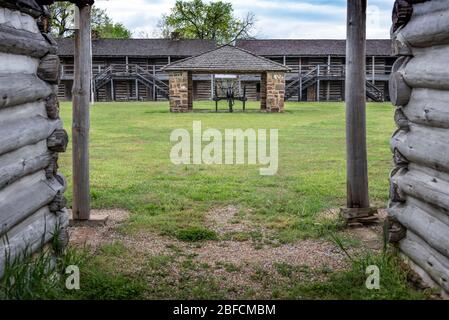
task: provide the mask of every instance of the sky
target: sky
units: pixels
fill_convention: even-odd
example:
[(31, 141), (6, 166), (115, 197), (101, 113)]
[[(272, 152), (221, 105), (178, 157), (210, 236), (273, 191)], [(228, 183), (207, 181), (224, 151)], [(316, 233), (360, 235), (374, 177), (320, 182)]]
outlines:
[[(223, 0), (233, 4), (236, 16), (243, 17), (249, 12), (253, 12), (257, 19), (255, 34), (257, 38), (266, 39), (344, 39), (346, 35), (346, 0)], [(96, 0), (96, 5), (107, 10), (108, 15), (115, 21), (122, 23), (133, 32), (133, 37), (156, 37), (157, 24), (163, 14), (169, 13), (176, 0)], [(367, 37), (371, 39), (384, 39), (389, 38), (389, 31), (391, 24), (391, 13), (394, 0), (368, 0)]]

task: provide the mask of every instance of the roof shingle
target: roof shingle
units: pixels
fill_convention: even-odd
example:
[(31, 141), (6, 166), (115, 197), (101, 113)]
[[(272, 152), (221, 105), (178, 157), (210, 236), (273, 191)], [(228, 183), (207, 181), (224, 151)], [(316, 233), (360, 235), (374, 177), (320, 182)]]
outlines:
[[(253, 52), (258, 55), (267, 56), (324, 56), (328, 55), (339, 56), (346, 56), (346, 40), (238, 40), (236, 44), (237, 47)], [(367, 56), (392, 56), (391, 41), (389, 40), (367, 40)]]
[[(159, 39), (96, 39), (92, 41), (92, 50), (93, 56), (109, 57), (113, 56), (146, 57), (152, 56), (157, 57), (171, 56), (176, 57), (185, 57), (199, 54), (205, 51), (211, 50), (216, 47), (216, 42), (212, 40), (181, 40)], [(74, 39), (57, 39), (58, 47), (58, 55), (63, 56), (73, 56), (74, 52)]]
[(288, 67), (265, 58), (261, 57), (243, 49), (228, 45), (225, 45), (213, 50), (179, 61), (173, 63), (164, 68), (165, 71), (184, 71), (207, 72), (223, 73), (232, 72), (256, 73), (270, 71), (275, 71), (286, 72), (290, 70)]

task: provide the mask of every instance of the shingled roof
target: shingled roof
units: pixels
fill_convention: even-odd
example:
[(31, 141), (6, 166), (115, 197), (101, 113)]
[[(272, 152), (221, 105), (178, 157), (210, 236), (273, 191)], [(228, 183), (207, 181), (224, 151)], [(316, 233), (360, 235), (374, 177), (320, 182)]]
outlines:
[(286, 72), (290, 70), (288, 67), (257, 55), (251, 52), (230, 45), (226, 45), (180, 61), (172, 63), (164, 68), (165, 71), (185, 71), (204, 72), (225, 73), (229, 72), (250, 73), (257, 73), (269, 71), (275, 71)]
[[(181, 40), (159, 39), (96, 39), (92, 41), (92, 48), (93, 56), (110, 57), (115, 56), (144, 57), (148, 57), (152, 56), (157, 57), (171, 56), (176, 57), (185, 57), (199, 54), (202, 52), (216, 48), (216, 42), (212, 40)], [(63, 56), (74, 56), (74, 39), (57, 39), (58, 47), (58, 55)]]
[[(264, 56), (323, 56), (327, 55), (338, 56), (346, 56), (346, 40), (271, 40), (241, 40), (237, 41), (236, 46), (243, 49), (253, 52), (256, 54)], [(392, 52), (390, 40), (367, 40), (367, 56), (391, 56)]]

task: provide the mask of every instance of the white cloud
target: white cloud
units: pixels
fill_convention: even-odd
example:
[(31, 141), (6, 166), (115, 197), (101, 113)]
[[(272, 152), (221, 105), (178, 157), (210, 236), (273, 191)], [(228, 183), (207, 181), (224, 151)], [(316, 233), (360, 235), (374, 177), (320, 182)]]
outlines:
[[(259, 37), (272, 38), (345, 38), (346, 32), (345, 22), (346, 8), (338, 1), (334, 4), (321, 5), (316, 2), (301, 0), (294, 1), (240, 0), (226, 0), (233, 3), (236, 15), (243, 16), (250, 11), (255, 13), (257, 20), (256, 30)], [(106, 1), (97, 0), (96, 5), (107, 10), (108, 14), (116, 21), (122, 23), (133, 31), (134, 36), (138, 36), (142, 31), (148, 35), (153, 35), (159, 20), (164, 13), (168, 13), (176, 0), (130, 0), (124, 1), (114, 0)], [(368, 38), (388, 38), (391, 21), (391, 10), (394, 0), (373, 0), (368, 10), (367, 33)]]

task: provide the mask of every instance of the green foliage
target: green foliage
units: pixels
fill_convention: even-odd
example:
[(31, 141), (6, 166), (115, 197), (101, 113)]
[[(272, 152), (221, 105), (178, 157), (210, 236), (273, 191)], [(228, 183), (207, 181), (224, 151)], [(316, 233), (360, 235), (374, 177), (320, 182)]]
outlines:
[(107, 22), (106, 24), (100, 25), (96, 28), (94, 30), (96, 33), (97, 37), (102, 38), (128, 39), (132, 37), (131, 31), (126, 28), (123, 24), (119, 23)]
[(207, 2), (200, 0), (178, 0), (172, 9), (170, 14), (163, 17), (159, 24), (162, 35), (167, 38), (176, 35), (182, 38), (189, 39), (213, 39), (220, 43), (229, 43), (238, 39), (246, 38), (250, 37), (252, 31), (255, 23), (255, 16), (249, 12), (244, 19), (240, 19), (234, 16), (234, 11), (231, 3), (221, 1), (211, 2)]
[(87, 256), (87, 251), (82, 250), (70, 249), (65, 250), (59, 255), (55, 255), (52, 250), (46, 249), (31, 255), (29, 250), (25, 249), (22, 254), (13, 260), (7, 259), (3, 278), (0, 279), (0, 300), (27, 300), (50, 299), (57, 299), (63, 297), (67, 294), (65, 287), (65, 281), (64, 272), (67, 266), (72, 265), (82, 266)]
[(188, 228), (179, 230), (176, 234), (176, 236), (179, 240), (189, 242), (196, 242), (208, 240), (217, 240), (217, 235), (214, 231), (207, 229), (199, 227), (192, 227)]
[[(305, 299), (370, 300), (405, 300), (424, 299), (429, 298), (428, 292), (419, 292), (412, 289), (407, 281), (407, 273), (400, 268), (400, 263), (397, 257), (391, 253), (379, 254), (367, 254), (354, 258), (348, 271), (344, 271), (336, 272), (331, 274), (328, 281), (307, 281), (291, 279), (291, 284), (286, 286), (281, 287), (275, 290), (274, 294), (277, 298), (290, 299)], [(377, 266), (380, 270), (380, 290), (369, 290), (366, 286), (366, 281), (367, 277), (366, 270), (368, 266)]]
[[(92, 33), (94, 38), (122, 38), (126, 39), (131, 38), (132, 34), (122, 23), (114, 23), (111, 18), (107, 15), (106, 10), (93, 6), (91, 15)], [(68, 2), (57, 2), (50, 6), (52, 34), (57, 37), (73, 37), (74, 9), (74, 5)]]
[[(248, 102), (248, 112), (231, 114), (202, 112), (186, 114), (170, 114), (167, 102), (130, 103), (95, 103), (91, 110), (92, 128), (90, 137), (91, 153), (91, 180), (95, 195), (92, 199), (93, 208), (123, 208), (132, 212), (130, 219), (120, 228), (123, 232), (131, 234), (135, 232), (150, 231), (175, 237), (178, 231), (189, 226), (203, 226), (206, 214), (214, 207), (237, 206), (246, 212), (245, 219), (260, 227), (269, 229), (275, 238), (282, 243), (291, 243), (300, 239), (321, 237), (340, 231), (344, 223), (337, 219), (319, 219), (319, 214), (330, 208), (337, 208), (346, 204), (345, 147), (345, 128), (344, 103), (287, 103), (285, 114), (264, 114), (257, 112), (259, 104), (255, 102)], [(264, 177), (259, 176), (259, 166), (210, 166), (206, 165), (176, 166), (171, 163), (169, 156), (172, 145), (168, 141), (171, 131), (180, 128), (191, 130), (193, 120), (202, 120), (204, 128), (216, 128), (221, 131), (230, 128), (279, 128), (279, 171), (276, 176)], [(367, 132), (370, 182), (370, 195), (374, 205), (383, 206), (388, 200), (388, 178), (391, 167), (390, 137), (395, 127), (391, 104), (369, 103), (367, 109)], [(66, 153), (60, 155), (60, 168), (71, 184), (71, 144)], [(65, 123), (71, 123), (71, 103), (61, 103), (61, 115)], [(246, 241), (254, 239), (254, 234), (224, 234), (227, 239)], [(213, 102), (195, 102), (195, 110), (214, 110)], [(70, 202), (72, 189), (69, 185), (66, 194)], [(225, 109), (225, 102), (218, 106)]]

